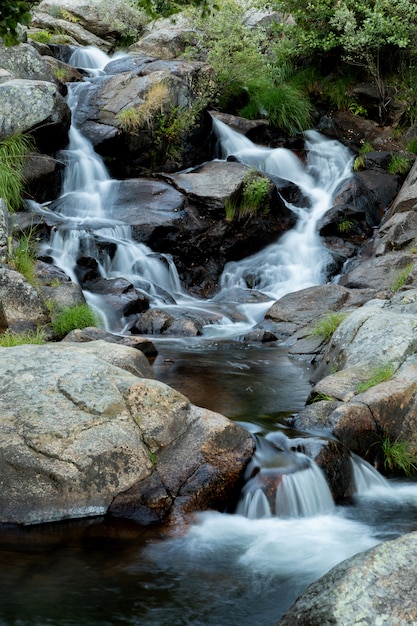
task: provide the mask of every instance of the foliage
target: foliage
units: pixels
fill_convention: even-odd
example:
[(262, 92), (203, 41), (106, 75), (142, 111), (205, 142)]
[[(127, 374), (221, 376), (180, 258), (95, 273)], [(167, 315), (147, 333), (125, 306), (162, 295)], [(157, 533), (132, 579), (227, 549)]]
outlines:
[(33, 149), (33, 143), (31, 139), (28, 135), (16, 135), (0, 142), (0, 196), (5, 202), (10, 211), (15, 211), (20, 208), (24, 182), (23, 167), (29, 151)]
[(225, 218), (226, 222), (232, 222), (236, 214), (237, 208), (236, 202), (231, 198), (227, 198), (225, 202)]
[(381, 442), (381, 448), (384, 459), (384, 468), (393, 472), (400, 471), (409, 476), (417, 472), (417, 460), (416, 447), (414, 443), (408, 440), (401, 440), (398, 438), (392, 441), (390, 436), (386, 436)]
[(99, 323), (97, 317), (87, 304), (76, 304), (59, 310), (52, 316), (52, 327), (55, 334), (58, 338), (62, 338), (71, 331), (77, 329), (82, 329), (91, 326), (95, 326)]
[(36, 331), (30, 330), (26, 332), (19, 333), (15, 333), (8, 330), (0, 336), (0, 346), (5, 348), (10, 347), (26, 344), (40, 344), (44, 343), (44, 334), (42, 330), (38, 328)]
[(361, 156), (356, 157), (353, 163), (353, 170), (356, 172), (363, 170), (365, 167), (365, 159), (364, 155), (359, 155)]
[(335, 331), (341, 323), (346, 317), (348, 313), (340, 312), (329, 311), (326, 315), (322, 316), (316, 323), (309, 334), (310, 338), (316, 336), (321, 338), (325, 341), (329, 341)]
[(159, 82), (151, 85), (145, 97), (145, 101), (137, 107), (131, 107), (120, 112), (118, 118), (120, 127), (127, 132), (135, 133), (142, 128), (151, 126), (153, 119), (157, 114), (161, 115), (170, 101), (170, 93), (167, 84), (163, 82)]
[(407, 150), (412, 153), (415, 154), (417, 154), (417, 137), (412, 138), (407, 144)]
[(364, 142), (359, 149), (359, 153), (360, 155), (364, 155), (374, 150), (373, 145), (368, 142)]
[(383, 364), (376, 367), (371, 370), (366, 380), (361, 383), (357, 385), (356, 389), (357, 393), (362, 393), (374, 386), (391, 379), (395, 372), (395, 368), (393, 364), (387, 363), (388, 364)]
[(241, 115), (250, 119), (255, 119), (261, 117), (267, 117), (271, 124), (291, 134), (295, 134), (297, 131), (304, 130), (311, 126), (311, 106), (308, 99), (304, 96), (302, 92), (292, 85), (287, 84), (275, 85), (269, 81), (253, 79), (247, 86), (247, 91), (249, 99), (248, 103), (240, 112)]
[(405, 155), (399, 154), (392, 154), (388, 168), (389, 173), (396, 175), (397, 174), (406, 175), (410, 169), (411, 163), (410, 158)]
[(269, 192), (270, 184), (269, 179), (261, 175), (255, 169), (250, 169), (245, 174), (243, 180), (243, 185), (242, 200), (239, 209), (239, 218), (244, 218), (248, 216), (256, 215), (259, 210), (263, 209), (264, 213), (268, 211), (268, 208), (265, 203)]
[(338, 222), (337, 227), (338, 232), (342, 234), (346, 234), (350, 232), (353, 228), (355, 224), (354, 220), (351, 220), (346, 216)]
[(348, 109), (355, 115), (358, 116), (365, 116), (367, 115), (367, 111), (363, 106), (356, 102), (350, 102)]
[(19, 238), (17, 244), (14, 249), (10, 241), (8, 265), (23, 275), (29, 283), (36, 286), (37, 280), (35, 269), (36, 255), (36, 246), (37, 240), (34, 234), (34, 230), (30, 228), (30, 231), (26, 233), (22, 233)]
[(310, 403), (314, 403), (322, 401), (330, 402), (335, 400), (335, 398), (329, 395), (322, 392), (316, 392), (318, 393), (314, 393), (314, 395)]
[(391, 289), (395, 292), (405, 285), (408, 278), (414, 266), (414, 262), (410, 262), (399, 274), (392, 285), (391, 284)]
[(6, 46), (14, 45), (19, 43), (18, 32), (18, 24), (29, 25), (31, 18), (30, 9), (32, 4), (36, 3), (32, 0), (28, 0), (24, 1), (20, 0), (2, 0), (0, 6), (0, 37)]
[(415, 52), (415, 23), (417, 15), (417, 3), (413, 0), (370, 0), (366, 2), (359, 0), (342, 0), (335, 2), (328, 0), (278, 0), (272, 4), (282, 13), (291, 14), (295, 21), (295, 26), (284, 26), (285, 36), (291, 39), (293, 54), (299, 57), (323, 57), (330, 52), (337, 58), (355, 66), (361, 66), (374, 81), (379, 94), (382, 116), (385, 103), (385, 88), (383, 78), (383, 67), (382, 58), (387, 64), (392, 58), (394, 53)]

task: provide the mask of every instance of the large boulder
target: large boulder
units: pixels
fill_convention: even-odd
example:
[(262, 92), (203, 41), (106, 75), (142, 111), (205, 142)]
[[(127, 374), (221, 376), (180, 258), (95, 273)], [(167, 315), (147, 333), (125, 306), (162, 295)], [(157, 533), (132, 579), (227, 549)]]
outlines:
[[(110, 4), (101, 0), (52, 0), (43, 0), (36, 8), (32, 23), (41, 28), (51, 28), (51, 17), (58, 22), (52, 23), (63, 32), (67, 32), (82, 45), (95, 45), (102, 49), (114, 47), (118, 41), (135, 40), (143, 29), (144, 21), (144, 15), (134, 8), (127, 2), (116, 1)], [(93, 42), (88, 34), (94, 36)]]
[(67, 142), (71, 118), (71, 111), (56, 85), (51, 82), (36, 80), (12, 79), (0, 84), (0, 140), (17, 134), (34, 133), (39, 147), (47, 152), (52, 151), (64, 146)]
[(306, 626), (317, 625), (348, 626), (356, 625), (367, 626), (385, 625), (394, 626), (412, 626), (417, 623), (417, 595), (415, 583), (415, 577), (417, 573), (417, 533), (410, 533), (392, 541), (386, 542), (346, 560), (339, 564), (317, 581), (310, 585), (276, 626)]
[(169, 519), (176, 520), (193, 511), (211, 507), (222, 507), (238, 484), (245, 466), (253, 452), (253, 440), (246, 431), (223, 416), (195, 407), (183, 396), (169, 387), (150, 378), (149, 367), (141, 351), (99, 340), (81, 344), (65, 343), (45, 345), (29, 345), (1, 349), (0, 372), (2, 383), (0, 434), (0, 523), (31, 524), (71, 518), (104, 515), (111, 508), (114, 515), (130, 517), (144, 523)]
[[(417, 293), (414, 289), (397, 295), (390, 300), (371, 301), (366, 305), (348, 315), (335, 331), (324, 353), (324, 357), (314, 375), (316, 383), (312, 390), (308, 401), (313, 403), (294, 418), (293, 425), (302, 430), (320, 430), (338, 439), (347, 448), (383, 469), (384, 461), (381, 449), (382, 440), (387, 436), (392, 440), (414, 441), (417, 434), (416, 410), (417, 402), (417, 356), (416, 321)], [(377, 372), (384, 368), (387, 373), (382, 381), (378, 381)], [(371, 386), (367, 389), (360, 386), (369, 382)], [(323, 404), (329, 409), (323, 412)]]
[(37, 290), (18, 272), (6, 266), (0, 266), (0, 302), (3, 315), (3, 322), (0, 327), (3, 331), (7, 329), (11, 331), (18, 332), (26, 331), (30, 330), (35, 331), (46, 324), (50, 321), (50, 315), (43, 298)]

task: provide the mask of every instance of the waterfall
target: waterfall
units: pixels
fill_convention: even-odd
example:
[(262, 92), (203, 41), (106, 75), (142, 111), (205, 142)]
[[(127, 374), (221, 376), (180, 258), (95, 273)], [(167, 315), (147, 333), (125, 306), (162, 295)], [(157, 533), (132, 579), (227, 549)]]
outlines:
[(255, 437), (257, 448), (246, 472), (247, 480), (243, 488), (236, 512), (250, 519), (259, 519), (273, 516), (281, 518), (300, 518), (333, 513), (335, 507), (332, 495), (323, 473), (316, 463), (304, 454), (291, 450), (291, 441), (281, 432), (271, 440)]
[(354, 486), (355, 490), (355, 495), (360, 496), (371, 494), (376, 489), (390, 490), (391, 488), (389, 482), (374, 468), (370, 464), (360, 457), (352, 453), (351, 454), (351, 460)]
[(237, 286), (247, 288), (251, 286), (277, 299), (289, 293), (324, 282), (332, 259), (330, 253), (321, 242), (317, 229), (317, 222), (332, 206), (335, 191), (341, 182), (352, 175), (352, 156), (348, 149), (336, 141), (327, 139), (314, 131), (307, 132), (305, 145), (306, 155), (305, 164), (289, 150), (282, 148), (260, 148), (247, 139), (218, 120), (214, 120), (214, 127), (219, 139), (223, 158), (232, 156), (238, 160), (263, 172), (276, 182), (284, 181), (296, 184), (302, 192), (304, 200), (302, 206), (285, 203), (297, 215), (297, 222), (294, 228), (285, 234), (275, 243), (263, 250), (241, 261), (227, 264), (222, 277), (222, 288)]

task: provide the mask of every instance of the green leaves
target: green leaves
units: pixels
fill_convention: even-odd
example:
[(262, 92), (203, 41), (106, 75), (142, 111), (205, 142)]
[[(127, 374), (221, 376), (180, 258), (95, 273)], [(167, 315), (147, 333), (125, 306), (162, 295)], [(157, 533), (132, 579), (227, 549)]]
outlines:
[(18, 24), (27, 25), (29, 24), (31, 19), (30, 8), (32, 2), (28, 2), (19, 0), (2, 0), (0, 8), (0, 37), (6, 46), (14, 45), (19, 43), (17, 32)]

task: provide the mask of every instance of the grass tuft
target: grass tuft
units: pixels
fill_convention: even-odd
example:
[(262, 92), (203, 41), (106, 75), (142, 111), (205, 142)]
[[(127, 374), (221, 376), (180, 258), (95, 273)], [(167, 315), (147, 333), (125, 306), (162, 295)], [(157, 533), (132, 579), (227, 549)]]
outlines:
[(29, 152), (33, 149), (33, 140), (27, 135), (15, 135), (0, 142), (0, 196), (5, 202), (9, 211), (16, 211), (20, 208), (25, 179), (24, 181), (23, 168), (24, 164)]
[(389, 435), (381, 441), (381, 448), (384, 458), (384, 468), (392, 472), (396, 472), (400, 471), (407, 476), (417, 473), (417, 462), (416, 447), (414, 443), (408, 440), (404, 440), (396, 439), (392, 441)]
[(357, 393), (362, 393), (374, 386), (391, 379), (395, 372), (395, 368), (393, 364), (388, 363), (380, 365), (371, 370), (367, 379), (357, 385), (356, 389)]
[(61, 309), (54, 314), (52, 320), (52, 327), (55, 334), (60, 339), (73, 330), (78, 329), (82, 329), (91, 326), (98, 326), (98, 319), (96, 315), (87, 304), (78, 304)]
[(5, 348), (10, 347), (14, 347), (19, 345), (30, 344), (44, 344), (44, 333), (39, 327), (36, 331), (30, 330), (26, 332), (19, 333), (15, 333), (8, 330), (0, 336), (0, 346)]
[(309, 334), (310, 337), (319, 337), (326, 341), (330, 340), (330, 339), (337, 328), (346, 317), (348, 313), (340, 312), (329, 311), (326, 315), (320, 318), (316, 323)]

